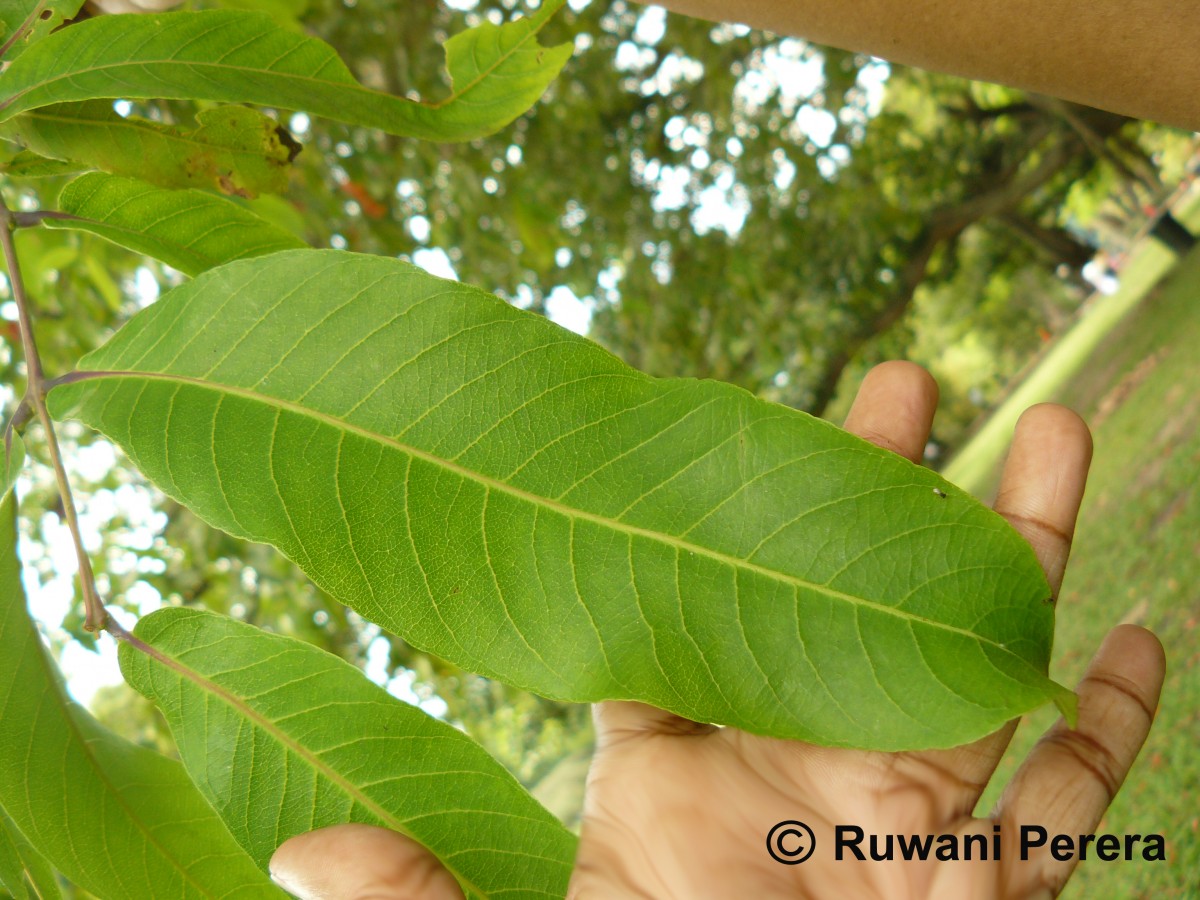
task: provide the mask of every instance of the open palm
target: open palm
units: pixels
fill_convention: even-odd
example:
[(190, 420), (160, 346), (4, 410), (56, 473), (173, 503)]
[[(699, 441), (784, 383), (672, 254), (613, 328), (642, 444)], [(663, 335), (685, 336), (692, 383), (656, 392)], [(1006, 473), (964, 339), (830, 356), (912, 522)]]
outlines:
[[(1163, 653), (1155, 636), (1140, 628), (1122, 625), (1109, 634), (1079, 685), (1079, 723), (1074, 731), (1060, 721), (1030, 753), (989, 819), (974, 818), (974, 809), (1012, 734), (1015, 722), (974, 744), (948, 750), (890, 753), (825, 748), (701, 724), (638, 703), (612, 702), (595, 707), (597, 746), (588, 781), (579, 854), (570, 890), (571, 898), (799, 898), (1024, 898), (1056, 895), (1074, 869), (1075, 860), (1057, 861), (1044, 846), (1021, 860), (1017, 845), (1021, 825), (1042, 825), (1050, 835), (1093, 832), (1148, 734), (1163, 676)], [(454, 880), (428, 851), (399, 834), (365, 825), (338, 825), (286, 841), (272, 859), (272, 875), (297, 896), (327, 900), (445, 900), (462, 896)], [(1056, 596), (1060, 587), (1091, 453), (1089, 433), (1080, 418), (1062, 407), (1043, 405), (1028, 410), (1019, 424), (995, 506), (1035, 549)], [(929, 436), (938, 390), (928, 374), (910, 363), (887, 363), (869, 373), (844, 427), (917, 462)], [(859, 845), (867, 860), (834, 857), (836, 825), (857, 825), (865, 835), (981, 834), (990, 849), (996, 824), (1003, 843), (999, 861), (872, 861), (867, 839)], [(816, 842), (803, 864), (785, 865), (768, 853), (768, 836), (779, 822), (804, 822)], [(808, 850), (809, 835), (782, 830), (772, 836), (777, 856)]]

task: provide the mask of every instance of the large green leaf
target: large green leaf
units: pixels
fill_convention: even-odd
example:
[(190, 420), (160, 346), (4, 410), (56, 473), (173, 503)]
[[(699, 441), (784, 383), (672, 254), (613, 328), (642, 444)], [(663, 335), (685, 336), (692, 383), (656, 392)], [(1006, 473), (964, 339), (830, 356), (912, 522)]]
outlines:
[(331, 47), (320, 41), (280, 27), (266, 14), (227, 10), (100, 17), (63, 29), (27, 51), (0, 78), (0, 122), (25, 111), (59, 102), (100, 98), (174, 98), (256, 103), (307, 112), (400, 135), (439, 141), (461, 141), (492, 133), (531, 108), (573, 52), (571, 43), (548, 49), (537, 44), (537, 32), (564, 0), (547, 0), (536, 14), (499, 27), (486, 22), (452, 38), (445, 45), (453, 92), (438, 103), (421, 103), (373, 91), (359, 85)]
[(83, 888), (105, 898), (283, 897), (243, 851), (176, 762), (118, 737), (100, 726), (87, 712), (68, 699), (56, 669), (26, 612), (15, 546), (14, 504), (11, 495), (0, 507), (0, 721), (0, 807), (49, 864)]
[(105, 346), (80, 362), (91, 374), (50, 394), (55, 415), (73, 415), (114, 439), (159, 487), (223, 530), (279, 547), (334, 596), (415, 644), (467, 668), (553, 697), (577, 701), (635, 697), (694, 719), (831, 744), (884, 748), (947, 746), (973, 739), (1051, 698), (1071, 696), (1045, 678), (1054, 621), (1049, 589), (1032, 550), (1000, 517), (932, 473), (818, 420), (721, 383), (647, 378), (586, 340), (478, 290), (432, 277), (400, 261), (327, 251), (291, 251), (214, 269), (139, 314)]
[(13, 59), (28, 47), (62, 24), (65, 20), (74, 17), (83, 5), (84, 0), (3, 0), (0, 4), (0, 59)]
[(394, 698), (345, 661), (296, 639), (268, 634), (246, 624), (196, 609), (166, 608), (140, 620), (134, 634), (153, 647), (153, 656), (126, 644), (121, 647), (121, 666), (131, 685), (161, 706), (173, 730), (185, 767), (247, 852), (263, 867), (281, 841), (308, 830), (349, 821), (383, 825), (413, 837), (437, 854), (471, 896), (564, 896), (574, 857), (575, 838), (525, 791), (505, 769), (464, 733)]
[(306, 246), (299, 238), (268, 222), (234, 202), (201, 191), (160, 189), (133, 178), (88, 173), (67, 184), (60, 195), (57, 208), (78, 218), (44, 220), (48, 227), (91, 231), (115, 243), (158, 259), (191, 276), (225, 262)]
[(132, 116), (120, 117), (109, 101), (52, 104), (17, 116), (0, 125), (0, 137), (7, 138), (42, 156), (81, 163), (110, 173), (126, 175), (167, 187), (207, 187), (238, 196), (253, 197), (263, 192), (280, 193), (287, 189), (289, 166), (299, 147), (286, 130), (270, 117), (245, 106), (222, 106), (197, 113), (197, 128), (188, 130)]
[(27, 841), (0, 807), (0, 884), (17, 900), (58, 900), (61, 896), (61, 891), (53, 869), (42, 855)]

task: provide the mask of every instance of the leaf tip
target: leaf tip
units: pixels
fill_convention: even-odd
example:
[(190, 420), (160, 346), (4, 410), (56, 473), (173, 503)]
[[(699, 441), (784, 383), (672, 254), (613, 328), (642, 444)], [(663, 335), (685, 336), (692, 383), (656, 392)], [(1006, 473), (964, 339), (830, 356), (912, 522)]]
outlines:
[(1076, 694), (1065, 687), (1052, 681), (1053, 702), (1071, 729), (1076, 729), (1078, 722), (1078, 698)]

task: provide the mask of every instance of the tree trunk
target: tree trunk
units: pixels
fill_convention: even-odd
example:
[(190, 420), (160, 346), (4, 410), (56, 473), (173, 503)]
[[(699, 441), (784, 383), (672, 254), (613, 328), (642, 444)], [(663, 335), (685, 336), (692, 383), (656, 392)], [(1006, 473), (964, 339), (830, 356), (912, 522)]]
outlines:
[(1053, 265), (1066, 264), (1076, 273), (1095, 256), (1095, 249), (1082, 243), (1064, 229), (1055, 227), (1047, 227), (1028, 217), (1016, 212), (1002, 214), (999, 219), (1007, 227)]
[(1195, 247), (1198, 239), (1181, 223), (1169, 212), (1162, 215), (1151, 230), (1149, 234), (1180, 256), (1185, 255)]
[[(815, 416), (821, 416), (835, 395), (842, 375), (845, 369), (868, 340), (885, 332), (899, 322), (908, 308), (917, 289), (923, 280), (936, 251), (944, 243), (952, 245), (970, 222), (964, 222), (936, 223), (927, 227), (914, 242), (895, 289), (882, 309), (872, 318), (863, 323), (854, 334), (848, 336), (826, 365), (820, 381), (814, 389), (813, 399), (808, 411)], [(953, 253), (953, 246), (949, 246), (948, 251)]]
[[(876, 315), (863, 321), (852, 334), (847, 335), (844, 342), (825, 367), (808, 410), (812, 415), (821, 416), (834, 397), (843, 372), (865, 343), (891, 327), (903, 317), (939, 246), (946, 242), (948, 253), (954, 253), (954, 243), (966, 228), (982, 219), (1015, 211), (1023, 199), (1054, 176), (1078, 154), (1086, 149), (1078, 137), (1068, 136), (1046, 151), (1032, 170), (1017, 178), (1016, 171), (1024, 157), (1003, 172), (993, 173), (967, 192), (968, 200), (934, 214), (925, 229), (911, 244), (905, 256), (908, 261), (891, 295)], [(1031, 133), (1029, 141), (1030, 151), (1040, 143), (1046, 131)]]

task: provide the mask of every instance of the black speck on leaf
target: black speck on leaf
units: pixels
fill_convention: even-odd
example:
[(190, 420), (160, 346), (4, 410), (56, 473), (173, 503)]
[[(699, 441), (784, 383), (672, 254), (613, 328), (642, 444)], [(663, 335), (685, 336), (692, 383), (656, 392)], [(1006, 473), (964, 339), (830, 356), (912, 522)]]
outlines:
[(939, 488), (934, 487), (933, 492), (934, 494), (941, 499), (947, 499), (947, 494)]
[(290, 133), (287, 129), (282, 126), (277, 126), (274, 133), (287, 152), (288, 156), (288, 163), (293, 162), (301, 151), (302, 146)]

